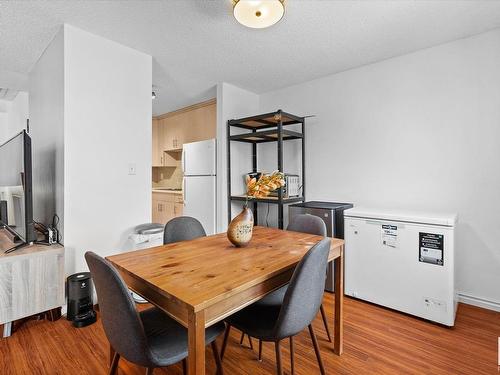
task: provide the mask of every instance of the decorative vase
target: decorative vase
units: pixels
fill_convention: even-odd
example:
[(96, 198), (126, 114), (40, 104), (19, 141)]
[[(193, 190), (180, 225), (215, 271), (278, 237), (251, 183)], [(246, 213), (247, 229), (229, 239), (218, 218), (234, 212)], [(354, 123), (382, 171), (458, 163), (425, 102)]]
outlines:
[(227, 232), (227, 236), (229, 240), (234, 246), (239, 247), (243, 247), (247, 245), (250, 241), (252, 237), (254, 224), (253, 215), (252, 211), (245, 205), (241, 213), (234, 218), (229, 225)]

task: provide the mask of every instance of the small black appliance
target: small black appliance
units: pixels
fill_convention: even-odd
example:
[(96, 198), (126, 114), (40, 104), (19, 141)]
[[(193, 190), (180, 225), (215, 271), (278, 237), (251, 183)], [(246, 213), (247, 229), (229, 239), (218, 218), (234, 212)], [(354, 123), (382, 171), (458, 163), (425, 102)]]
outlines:
[[(344, 237), (344, 211), (353, 207), (353, 204), (349, 203), (328, 202), (316, 201), (309, 201), (306, 202), (295, 204), (289, 206), (289, 220), (291, 221), (294, 216), (301, 214), (308, 214), (316, 216), (322, 219), (325, 223), (328, 237), (333, 237), (343, 239)], [(330, 262), (327, 271), (327, 277), (325, 289), (330, 292), (334, 292), (334, 269), (333, 262)]]
[(84, 272), (71, 275), (67, 279), (66, 287), (67, 289), (67, 320), (72, 321), (74, 326), (78, 328), (88, 326), (96, 321), (96, 314), (93, 308), (93, 283), (89, 272)]

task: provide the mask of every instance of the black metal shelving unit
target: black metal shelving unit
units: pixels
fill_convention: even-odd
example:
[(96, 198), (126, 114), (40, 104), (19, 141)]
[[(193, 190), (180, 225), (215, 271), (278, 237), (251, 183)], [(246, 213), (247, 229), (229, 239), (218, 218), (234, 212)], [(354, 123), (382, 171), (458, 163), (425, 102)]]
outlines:
[[(278, 204), (278, 227), (283, 230), (283, 217), (284, 205), (293, 203), (304, 202), (305, 198), (305, 118), (297, 116), (278, 110), (279, 111), (238, 119), (229, 120), (227, 124), (227, 167), (228, 189), (228, 221), (231, 220), (232, 212), (231, 201), (246, 201), (245, 195), (232, 195), (231, 184), (231, 142), (242, 142), (252, 144), (252, 158), (253, 172), (257, 172), (258, 150), (257, 144), (271, 142), (277, 142), (277, 162), (278, 170), (283, 172), (283, 148), (284, 142), (291, 140), (301, 140), (301, 150), (302, 154), (301, 163), (301, 170), (302, 184), (301, 188), (302, 196), (296, 197), (284, 198), (282, 189), (279, 189), (277, 197), (273, 196), (251, 200), (254, 216), (254, 223), (258, 225), (257, 207), (258, 203)], [(301, 132), (289, 130), (284, 127), (297, 124), (301, 124)], [(231, 135), (231, 128), (238, 128), (248, 130), (246, 133)]]

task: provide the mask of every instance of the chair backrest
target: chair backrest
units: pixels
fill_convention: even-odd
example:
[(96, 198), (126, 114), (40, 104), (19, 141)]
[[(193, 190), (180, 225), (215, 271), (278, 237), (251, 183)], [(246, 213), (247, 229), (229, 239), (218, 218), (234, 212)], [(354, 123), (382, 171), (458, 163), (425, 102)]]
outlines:
[(325, 238), (312, 247), (304, 256), (295, 269), (286, 292), (276, 325), (274, 329), (274, 338), (281, 339), (295, 335), (300, 332), (311, 323), (317, 314), (321, 305), (324, 291), (325, 281), (325, 270), (327, 266), (331, 242), (330, 238)]
[(106, 260), (92, 252), (86, 252), (85, 258), (91, 273), (97, 293), (103, 326), (109, 342), (113, 349), (126, 359), (137, 364), (146, 366), (149, 362), (150, 354), (143, 325), (130, 294), (122, 278), (112, 265)]
[(206, 236), (206, 233), (201, 223), (196, 219), (192, 217), (184, 216), (180, 217), (177, 217), (171, 220), (165, 225), (164, 234), (164, 238), (163, 243), (166, 244), (182, 241), (195, 239), (197, 238)]
[(327, 234), (327, 229), (325, 224), (323, 220), (316, 216), (308, 214), (301, 214), (293, 217), (288, 226), (287, 230), (291, 231), (300, 232), (318, 235), (325, 237)]

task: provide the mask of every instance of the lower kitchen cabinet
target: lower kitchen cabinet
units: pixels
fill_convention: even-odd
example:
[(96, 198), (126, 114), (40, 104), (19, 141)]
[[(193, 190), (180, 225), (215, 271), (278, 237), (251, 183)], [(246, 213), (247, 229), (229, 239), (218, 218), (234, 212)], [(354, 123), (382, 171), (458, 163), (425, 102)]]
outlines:
[(182, 216), (183, 214), (183, 203), (174, 203), (174, 213), (175, 217)]
[(175, 217), (182, 216), (183, 210), (182, 196), (178, 194), (165, 192), (153, 192), (152, 207), (152, 222), (157, 223), (165, 224), (173, 218)]

